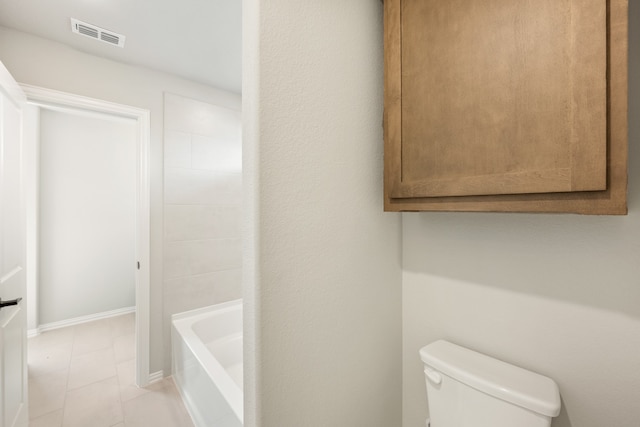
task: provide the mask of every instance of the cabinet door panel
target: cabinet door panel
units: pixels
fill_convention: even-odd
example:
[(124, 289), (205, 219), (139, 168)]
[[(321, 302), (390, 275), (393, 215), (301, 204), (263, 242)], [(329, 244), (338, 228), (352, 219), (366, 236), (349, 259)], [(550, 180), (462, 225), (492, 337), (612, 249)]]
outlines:
[(606, 190), (606, 0), (488, 0), (480, 2), (472, 0), (401, 0), (401, 59), (402, 87), (401, 122), (402, 142), (398, 154), (402, 159), (400, 177), (393, 187), (392, 197), (422, 197)]
[(385, 210), (451, 210), (613, 213), (626, 213), (627, 0), (488, 0), (480, 2), (471, 0), (385, 0)]

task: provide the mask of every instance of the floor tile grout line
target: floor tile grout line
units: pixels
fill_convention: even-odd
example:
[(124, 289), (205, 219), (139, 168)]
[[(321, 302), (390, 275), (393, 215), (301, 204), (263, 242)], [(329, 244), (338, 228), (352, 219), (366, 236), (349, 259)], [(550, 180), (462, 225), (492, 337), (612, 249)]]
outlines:
[(66, 378), (65, 385), (65, 390), (63, 398), (62, 413), (62, 417), (61, 424), (63, 427), (66, 411), (66, 407), (68, 394), (69, 380), (70, 375), (71, 371), (71, 365), (73, 358), (73, 351), (75, 346), (76, 334), (76, 329), (75, 324), (74, 326), (70, 326), (70, 329), (72, 338), (71, 343), (72, 341), (71, 349), (69, 357), (69, 362), (67, 368)]
[[(117, 423), (111, 425), (114, 426), (120, 423), (125, 424), (125, 416), (123, 400), (122, 395), (122, 387), (120, 383), (120, 376), (118, 370), (118, 364), (116, 359), (115, 350), (115, 343), (116, 337), (112, 328), (110, 332), (111, 334), (111, 341), (113, 360), (114, 365), (116, 374), (116, 381), (118, 393), (118, 397), (121, 415), (122, 415), (122, 419)], [(110, 321), (110, 325), (113, 329), (112, 323)]]

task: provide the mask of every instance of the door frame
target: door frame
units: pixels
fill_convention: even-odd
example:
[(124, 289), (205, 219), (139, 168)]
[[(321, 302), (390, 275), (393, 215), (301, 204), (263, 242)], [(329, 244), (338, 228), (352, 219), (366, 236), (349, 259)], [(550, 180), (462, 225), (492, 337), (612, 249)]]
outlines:
[[(137, 159), (136, 172), (136, 230), (135, 247), (136, 261), (140, 263), (136, 273), (135, 305), (136, 309), (136, 384), (140, 387), (148, 385), (150, 381), (149, 363), (150, 319), (150, 111), (125, 105), (30, 85), (19, 84), (27, 98), (27, 104), (42, 108), (75, 114), (88, 115), (106, 115), (118, 116), (135, 120), (137, 129), (136, 154)], [(28, 302), (37, 310), (38, 298), (30, 295), (32, 299)]]

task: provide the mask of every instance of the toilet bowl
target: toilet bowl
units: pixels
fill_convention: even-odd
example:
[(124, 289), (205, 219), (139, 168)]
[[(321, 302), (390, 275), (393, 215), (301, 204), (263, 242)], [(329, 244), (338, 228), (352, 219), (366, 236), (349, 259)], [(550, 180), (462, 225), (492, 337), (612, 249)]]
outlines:
[(430, 421), (430, 427), (549, 427), (552, 419), (558, 415), (561, 407), (559, 391), (555, 382), (549, 378), (490, 357), (443, 340), (439, 340), (424, 347), (419, 352), (424, 365)]

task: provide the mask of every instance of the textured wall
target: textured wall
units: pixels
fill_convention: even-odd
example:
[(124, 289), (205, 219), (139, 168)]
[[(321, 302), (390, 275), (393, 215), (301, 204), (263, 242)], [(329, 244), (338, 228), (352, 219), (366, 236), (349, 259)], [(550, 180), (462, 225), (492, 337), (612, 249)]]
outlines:
[(403, 215), (404, 419), (404, 427), (423, 427), (427, 411), (424, 377), (417, 350), (422, 346), (441, 337), (552, 377), (559, 383), (564, 408), (552, 427), (637, 427), (640, 419), (640, 304), (640, 140), (640, 45), (640, 2), (630, 2), (629, 167), (629, 215), (621, 217), (590, 217), (567, 215), (412, 213)]
[(151, 185), (151, 279), (151, 293), (150, 370), (156, 372), (163, 369), (163, 343), (162, 330), (163, 308), (163, 119), (163, 99), (164, 91), (178, 94), (229, 108), (239, 109), (241, 96), (192, 82), (171, 75), (139, 67), (126, 65), (80, 52), (55, 42), (0, 27), (0, 59), (18, 82), (34, 85), (146, 109), (151, 112), (151, 158), (150, 163)]
[(245, 166), (252, 165), (247, 172), (251, 208), (245, 228), (256, 231), (248, 246), (256, 248), (244, 259), (253, 263), (246, 266), (248, 308), (257, 318), (247, 317), (247, 373), (257, 370), (255, 378), (247, 377), (246, 425), (270, 427), (366, 427), (395, 427), (401, 424), (401, 314), (400, 215), (382, 213), (382, 3), (368, 0), (340, 1), (259, 0), (245, 2), (245, 68), (243, 96)]

